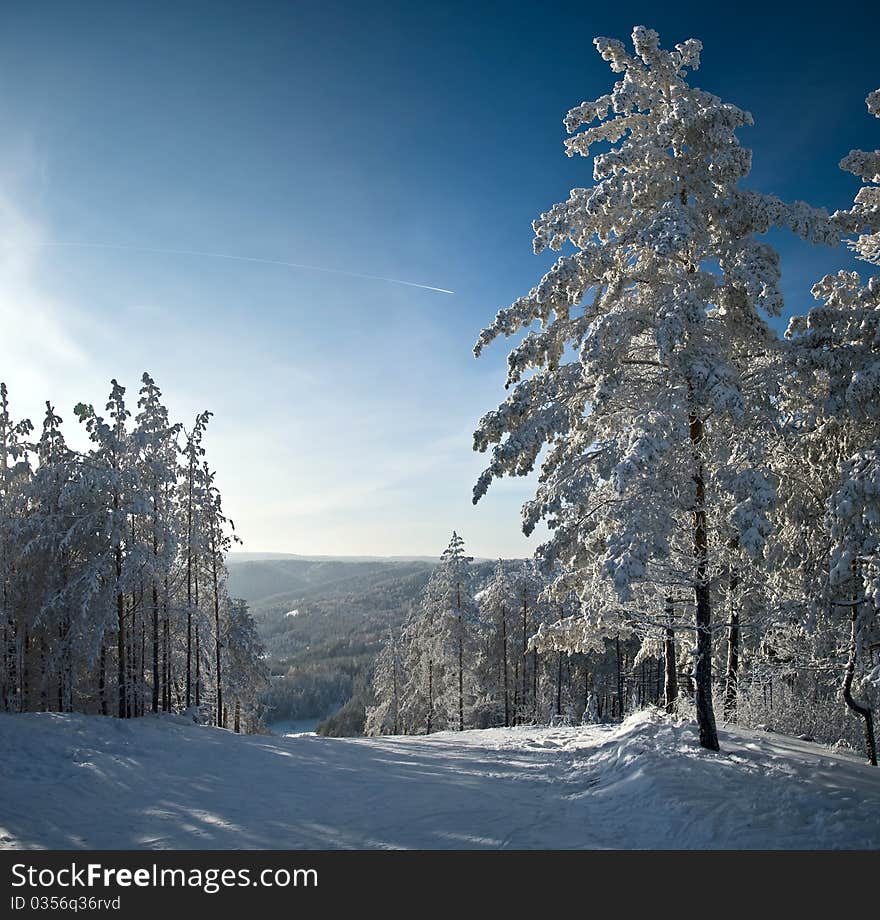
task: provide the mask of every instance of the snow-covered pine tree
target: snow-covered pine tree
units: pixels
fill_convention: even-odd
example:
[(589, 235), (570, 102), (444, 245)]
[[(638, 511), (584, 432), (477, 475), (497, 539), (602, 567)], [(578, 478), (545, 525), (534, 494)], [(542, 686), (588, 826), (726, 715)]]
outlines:
[[(828, 579), (832, 620), (842, 617), (848, 628), (847, 652), (842, 689), (844, 703), (863, 720), (867, 753), (871, 764), (878, 765), (873, 710), (869, 699), (857, 700), (852, 693), (859, 660), (871, 643), (880, 645), (880, 415), (880, 276), (872, 276), (865, 285), (857, 273), (842, 271), (825, 277), (812, 288), (813, 295), (822, 305), (791, 321), (786, 335), (792, 340), (791, 356), (800, 378), (816, 388), (816, 373), (824, 400), (820, 403), (827, 419), (814, 420), (812, 427), (833, 425), (837, 434), (832, 443), (845, 452), (839, 466), (839, 478), (828, 500), (830, 551)], [(834, 215), (839, 227), (859, 235), (849, 244), (864, 261), (880, 265), (880, 150), (850, 152), (839, 165), (863, 179), (865, 184), (857, 195), (852, 210)], [(862, 683), (864, 695), (880, 696), (880, 664), (867, 672)], [(880, 89), (868, 95), (866, 102), (870, 113), (880, 118)]]
[(61, 429), (61, 419), (47, 400), (41, 435), (36, 445), (37, 466), (28, 487), (28, 517), (18, 532), (23, 569), (29, 573), (36, 612), (32, 625), (34, 641), (38, 644), (40, 710), (49, 709), (50, 683), (54, 680), (58, 710), (72, 712), (75, 669), (79, 662), (77, 652), (81, 650), (77, 641), (86, 631), (86, 624), (80, 621), (82, 606), (71, 577), (72, 548), (70, 536), (75, 533), (76, 505), (70, 500), (76, 493), (68, 487), (77, 473), (73, 453), (68, 448)]
[(502, 702), (504, 725), (508, 727), (513, 724), (514, 708), (514, 667), (511, 660), (513, 647), (514, 615), (518, 602), (514, 582), (503, 561), (499, 559), (492, 578), (486, 586), (475, 598), (481, 613), (481, 620), (492, 633), (489, 645), (495, 665), (495, 682), (497, 686), (497, 696)]
[[(854, 205), (850, 211), (835, 215), (844, 229), (859, 234), (849, 245), (865, 262), (880, 266), (880, 149), (872, 151), (852, 150), (840, 163), (841, 168), (861, 178), (864, 184), (855, 197)], [(865, 102), (870, 114), (880, 119), (880, 88), (867, 95)]]
[(498, 409), (485, 415), (475, 436), (475, 449), (484, 451), (494, 444), (491, 462), (473, 490), (476, 503), (497, 476), (529, 474), (546, 446), (536, 497), (524, 507), (524, 529), (528, 534), (542, 518), (554, 533), (540, 553), (544, 561), (578, 571), (590, 565), (583, 548), (598, 541), (603, 545), (601, 571), (623, 602), (632, 598), (634, 586), (650, 579), (653, 565), (669, 558), (676, 538), (691, 544), (687, 576), (694, 601), (696, 712), (702, 746), (717, 749), (711, 673), (713, 548), (723, 542), (710, 523), (723, 495), (732, 499), (730, 525), (744, 551), (759, 557), (768, 531), (767, 508), (772, 499), (759, 446), (763, 415), (771, 410), (772, 387), (755, 362), (776, 340), (761, 313), (778, 314), (782, 304), (777, 253), (756, 236), (774, 226), (787, 227), (815, 242), (835, 240), (826, 215), (801, 203), (790, 206), (773, 197), (737, 188), (750, 169), (752, 155), (737, 142), (736, 129), (753, 121), (747, 112), (687, 83), (687, 72), (698, 68), (701, 44), (693, 38), (666, 51), (655, 31), (636, 26), (632, 35), (634, 55), (619, 41), (599, 37), (594, 44), (620, 78), (610, 94), (572, 109), (564, 122), (570, 134), (598, 120), (566, 142), (569, 155), (588, 155), (592, 144), (608, 141), (612, 149), (594, 158), (595, 187), (578, 189), (534, 223), (536, 253), (573, 244), (575, 253), (562, 256), (535, 289), (499, 314), (474, 346), (477, 355), (499, 335), (511, 336), (539, 322), (509, 354), (507, 387), (514, 391)]
[(444, 676), (437, 664), (437, 611), (425, 590), (412, 608), (402, 631), (401, 640), (403, 659), (402, 673), (404, 682), (400, 702), (399, 717), (404, 733), (415, 734), (423, 731), (427, 734), (446, 727), (444, 716), (437, 708), (437, 698), (441, 691), (441, 680)]
[(376, 660), (371, 689), (372, 693), (373, 705), (366, 708), (364, 733), (367, 735), (402, 734), (402, 695), (406, 682), (404, 668), (404, 648), (402, 640), (392, 632), (388, 636)]
[[(431, 732), (451, 727), (462, 730), (477, 706), (486, 706), (489, 701), (481, 678), (486, 668), (482, 655), (485, 637), (474, 596), (470, 557), (464, 555), (464, 541), (454, 532), (418, 601), (414, 606), (401, 634), (399, 671), (384, 665), (372, 724), (378, 724), (390, 710), (388, 684), (390, 675), (399, 674), (402, 682), (398, 712), (399, 729), (406, 733)], [(386, 652), (393, 662), (394, 652), (386, 644)]]
[(437, 698), (448, 714), (447, 721), (462, 732), (465, 725), (465, 716), (477, 694), (476, 682), (479, 624), (478, 611), (473, 597), (471, 567), (472, 558), (464, 554), (464, 540), (454, 531), (450, 542), (442, 554), (440, 562), (426, 588), (427, 602), (434, 606), (436, 621), (434, 640), (440, 664), (446, 676), (443, 685), (445, 693)]
[(552, 587), (548, 585), (540, 599), (544, 609), (544, 615), (538, 625), (537, 633), (530, 639), (530, 645), (535, 653), (554, 653), (556, 658), (554, 686), (555, 692), (555, 703), (553, 707), (553, 713), (556, 720), (562, 719), (566, 712), (564, 702), (569, 710), (573, 710), (573, 700), (564, 700), (563, 675), (564, 658), (568, 659), (569, 670), (572, 654), (584, 652), (577, 643), (571, 643), (564, 641), (554, 641), (550, 637), (556, 624), (571, 624), (583, 620), (580, 600), (574, 591), (560, 597), (554, 594)]
[[(192, 704), (194, 696), (194, 661), (194, 627), (198, 612), (199, 558), (204, 549), (204, 531), (198, 512), (202, 505), (201, 498), (204, 492), (203, 461), (205, 450), (201, 442), (212, 413), (205, 411), (197, 415), (192, 429), (184, 432), (185, 438), (182, 454), (183, 466), (180, 477), (180, 494), (178, 501), (185, 519), (185, 536), (183, 541), (184, 563), (186, 574), (186, 680), (185, 698), (187, 708)], [(195, 696), (200, 695), (196, 689)]]
[(236, 598), (227, 600), (225, 637), (226, 661), (225, 680), (228, 698), (234, 701), (233, 729), (237, 734), (241, 731), (243, 722), (253, 730), (259, 725), (260, 720), (258, 704), (258, 694), (269, 686), (269, 671), (265, 661), (265, 649), (259, 636), (256, 624), (245, 600)]
[(517, 649), (514, 666), (514, 723), (535, 722), (537, 715), (538, 647), (530, 645), (530, 639), (537, 631), (544, 618), (539, 601), (545, 586), (542, 577), (533, 562), (525, 560), (513, 574), (512, 579), (515, 599), (516, 641)]
[(223, 693), (223, 627), (221, 623), (221, 611), (225, 608), (226, 576), (225, 558), (233, 543), (237, 538), (234, 533), (234, 523), (223, 512), (221, 494), (215, 482), (216, 474), (205, 461), (202, 465), (205, 503), (201, 514), (206, 531), (207, 568), (210, 580), (214, 620), (215, 655), (213, 664), (216, 699), (216, 726), (226, 727), (227, 719)]
[(146, 507), (147, 500), (141, 489), (136, 467), (132, 460), (132, 443), (127, 424), (130, 414), (125, 402), (125, 389), (114, 378), (106, 407), (109, 421), (97, 414), (91, 405), (77, 404), (75, 414), (85, 426), (94, 445), (89, 464), (93, 484), (105, 501), (106, 543), (100, 556), (92, 560), (96, 568), (95, 577), (102, 578), (112, 584), (116, 614), (117, 715), (121, 718), (132, 716), (132, 690), (127, 655), (131, 640), (127, 633), (126, 594), (134, 589), (139, 568), (144, 561), (131, 539), (130, 518)]
[[(154, 709), (183, 709), (185, 698), (174, 669), (182, 665), (184, 648), (192, 652), (192, 625), (195, 629), (196, 697), (200, 691), (201, 666), (209, 661), (198, 635), (215, 636), (212, 680), (223, 679), (222, 651), (225, 647), (238, 713), (250, 729), (259, 721), (252, 701), (260, 680), (260, 662), (246, 664), (255, 647), (248, 614), (227, 611), (225, 554), (231, 539), (213, 474), (206, 465), (201, 440), (209, 412), (199, 416), (185, 452), (194, 469), (178, 465), (180, 425), (171, 424), (154, 380), (144, 373), (135, 427), (130, 431), (124, 388), (114, 379), (105, 417), (80, 403), (74, 411), (89, 433), (91, 449), (82, 454), (68, 449), (55, 408), (48, 402), (38, 443), (30, 444), (31, 421), (12, 422), (5, 385), (0, 385), (0, 659), (0, 704), (7, 710), (49, 709), (109, 713), (111, 693), (118, 698), (113, 709), (121, 718), (144, 714), (151, 689)], [(199, 601), (200, 578), (213, 614), (210, 620)], [(186, 636), (183, 625), (182, 612), (188, 611)], [(109, 675), (115, 664), (115, 686)], [(150, 633), (152, 656), (146, 651)]]
[[(146, 371), (142, 377), (133, 441), (139, 473), (147, 502), (143, 532), (148, 544), (147, 564), (142, 574), (149, 586), (151, 619), (152, 679), (152, 712), (158, 712), (160, 699), (160, 596), (167, 595), (167, 586), (177, 551), (177, 522), (175, 518), (174, 491), (177, 481), (177, 437), (181, 426), (169, 423), (168, 411), (161, 401), (161, 391)], [(165, 679), (163, 691), (164, 709), (170, 708), (170, 692)], [(165, 660), (169, 658), (169, 649), (165, 648)], [(167, 621), (167, 596), (164, 615)]]
[(0, 640), (2, 644), (2, 679), (0, 686), (3, 708), (7, 711), (23, 710), (26, 695), (27, 671), (28, 620), (33, 613), (33, 607), (24, 583), (25, 572), (19, 563), (20, 529), (27, 513), (27, 490), (31, 475), (30, 455), (32, 447), (28, 439), (33, 429), (30, 420), (13, 421), (9, 405), (8, 391), (5, 383), (0, 383)]

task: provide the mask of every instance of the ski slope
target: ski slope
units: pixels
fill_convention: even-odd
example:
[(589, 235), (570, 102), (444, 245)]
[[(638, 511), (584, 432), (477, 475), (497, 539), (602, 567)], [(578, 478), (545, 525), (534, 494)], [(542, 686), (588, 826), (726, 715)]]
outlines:
[(53, 848), (274, 848), (880, 848), (880, 772), (855, 757), (814, 744), (762, 732), (722, 731), (720, 755), (700, 750), (693, 728), (644, 711), (615, 726), (494, 729), (418, 737), (363, 739), (244, 736), (191, 723), (183, 716), (150, 717), (125, 722), (110, 718), (42, 713), (0, 717), (0, 847)]

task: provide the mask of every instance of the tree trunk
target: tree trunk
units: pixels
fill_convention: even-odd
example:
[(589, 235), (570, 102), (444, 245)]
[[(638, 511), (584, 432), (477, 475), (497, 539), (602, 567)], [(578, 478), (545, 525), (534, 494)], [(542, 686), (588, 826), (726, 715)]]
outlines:
[(240, 700), (236, 699), (235, 703), (234, 714), (234, 733), (240, 733), (241, 715), (241, 709)]
[(694, 476), (695, 500), (693, 511), (693, 538), (696, 580), (694, 585), (696, 606), (695, 626), (696, 630), (695, 693), (695, 705), (701, 746), (709, 750), (718, 751), (719, 747), (712, 700), (712, 657), (711, 600), (708, 576), (708, 538), (706, 512), (705, 480), (700, 450), (703, 433), (702, 420), (693, 412), (690, 417), (690, 434), (695, 466)]
[(217, 522), (212, 521), (211, 530), (212, 573), (213, 587), (214, 612), (215, 632), (216, 672), (217, 710), (218, 726), (223, 724), (223, 705), (221, 659), (221, 644), (218, 573), (215, 527)]
[(507, 628), (506, 615), (506, 608), (502, 607), (502, 638), (503, 660), (503, 676), (504, 698), (505, 722), (505, 727), (510, 727), (510, 710), (509, 687), (508, 652)]
[(538, 657), (537, 648), (535, 647), (532, 654), (532, 701), (533, 721), (537, 724), (538, 710), (537, 712), (538, 700), (537, 690), (538, 670)]
[(143, 716), (145, 714), (146, 702), (146, 689), (143, 677), (146, 670), (146, 623), (143, 618), (141, 621), (141, 640), (140, 663), (140, 669), (142, 690), (140, 700), (140, 708), (139, 715)]
[(156, 714), (159, 710), (160, 679), (159, 674), (159, 611), (158, 590), (154, 580), (152, 587), (152, 672), (153, 676), (152, 697), (152, 711)]
[(187, 615), (186, 658), (186, 703), (187, 709), (191, 704), (191, 683), (192, 633), (192, 590), (193, 586), (192, 545), (192, 516), (194, 464), (191, 446), (189, 452), (190, 456), (188, 482), (187, 511)]
[(163, 643), (164, 665), (163, 685), (164, 711), (168, 712), (172, 711), (171, 687), (172, 689), (171, 672), (170, 624), (166, 611), (163, 621)]
[(135, 623), (134, 608), (132, 603), (130, 610), (130, 621), (128, 625), (126, 640), (126, 718), (132, 718), (132, 704), (135, 691), (134, 676), (135, 634), (136, 625)]
[(40, 705), (43, 712), (47, 711), (48, 707), (48, 679), (47, 666), (46, 642), (45, 637), (43, 634), (40, 639), (40, 660), (41, 682), (41, 700)]
[(393, 722), (393, 735), (399, 735), (399, 690), (398, 671), (397, 648), (396, 643), (393, 649), (394, 658), (392, 662), (393, 698), (394, 713)]
[(433, 663), (430, 659), (428, 662), (428, 700), (426, 733), (430, 735), (432, 728), (433, 702)]
[(557, 683), (556, 704), (556, 712), (557, 716), (561, 716), (562, 684), (563, 654), (561, 650), (558, 653)]
[(124, 599), (123, 594), (118, 588), (121, 581), (122, 559), (121, 547), (117, 547), (115, 551), (115, 561), (117, 585), (116, 599), (117, 617), (117, 664), (118, 696), (118, 718), (126, 718), (126, 667), (125, 644)]
[[(459, 731), (463, 731), (464, 727), (463, 679), (463, 638), (459, 633), (458, 646), (458, 700), (459, 722)], [(459, 614), (459, 631), (462, 627), (461, 617)]]
[(857, 618), (857, 607), (853, 605), (851, 615), (851, 630), (848, 657), (845, 671), (842, 696), (847, 707), (861, 717), (864, 721), (864, 730), (867, 755), (872, 766), (878, 766), (877, 757), (876, 742), (873, 721), (873, 712), (870, 706), (863, 702), (855, 700), (852, 695), (852, 685), (854, 677), (858, 649), (856, 628)]
[(200, 707), (201, 699), (200, 693), (201, 689), (201, 666), (200, 645), (199, 624), (196, 622), (195, 629), (195, 705)]
[(102, 641), (100, 649), (99, 662), (99, 683), (98, 687), (101, 713), (105, 717), (108, 713), (108, 706), (106, 692), (106, 647), (104, 642)]
[(617, 705), (618, 715), (622, 718), (624, 711), (624, 694), (623, 679), (621, 663), (621, 657), (620, 638), (618, 634), (616, 638), (616, 669), (617, 691)]
[(25, 712), (29, 711), (30, 701), (28, 649), (29, 651), (29, 633), (26, 625), (24, 625), (22, 631), (20, 647), (20, 663), (19, 672), (21, 676), (20, 681), (20, 712)]
[(527, 684), (527, 678), (526, 674), (527, 668), (527, 600), (525, 596), (523, 598), (522, 623), (522, 632), (521, 665), (522, 668), (521, 677), (520, 711), (525, 715), (527, 694), (526, 690)]
[(586, 714), (588, 710), (589, 700), (589, 672), (585, 660), (584, 667), (584, 693), (583, 698), (584, 710), (584, 714)]
[(730, 595), (729, 599), (730, 607), (727, 628), (727, 657), (723, 713), (726, 720), (735, 723), (737, 719), (738, 675), (739, 659), (739, 614), (735, 594), (739, 580), (735, 571), (730, 574)]
[(664, 688), (664, 703), (666, 712), (672, 714), (675, 710), (675, 706), (678, 695), (677, 668), (677, 660), (674, 630), (672, 626), (674, 619), (674, 611), (673, 598), (666, 597), (666, 611), (668, 624), (665, 629), (664, 652), (665, 675)]
[(515, 655), (514, 660), (513, 690), (512, 723), (515, 725), (519, 723), (519, 683), (520, 661), (519, 657)]

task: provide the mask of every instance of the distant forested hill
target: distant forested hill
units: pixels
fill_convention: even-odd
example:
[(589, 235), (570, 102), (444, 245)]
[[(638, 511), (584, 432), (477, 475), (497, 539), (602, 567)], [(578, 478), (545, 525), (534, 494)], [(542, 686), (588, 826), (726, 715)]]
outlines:
[(422, 560), (364, 560), (293, 557), (256, 558), (231, 554), (228, 559), (230, 596), (247, 599), (270, 658), (271, 688), (264, 696), (268, 721), (318, 719), (334, 716), (322, 730), (337, 734), (359, 734), (363, 725), (363, 710), (374, 660), (390, 629), (398, 629), (430, 576), (435, 562)]

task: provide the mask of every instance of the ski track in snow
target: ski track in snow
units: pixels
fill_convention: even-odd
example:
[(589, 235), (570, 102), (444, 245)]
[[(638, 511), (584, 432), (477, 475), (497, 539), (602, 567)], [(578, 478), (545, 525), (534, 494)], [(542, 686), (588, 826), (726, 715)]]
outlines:
[(880, 848), (880, 772), (853, 756), (782, 736), (742, 730), (721, 732), (722, 754), (700, 750), (693, 727), (642, 712), (615, 726), (492, 729), (418, 737), (340, 739), (313, 737), (242, 736), (189, 723), (183, 716), (161, 716), (128, 721), (80, 715), (38, 714), (0, 715), (0, 848), (119, 849), (508, 848)]

